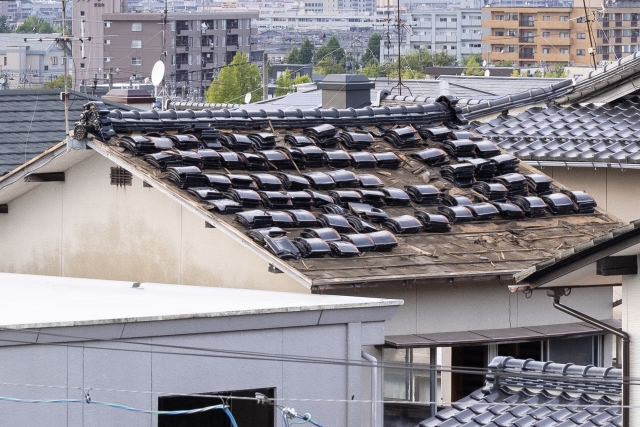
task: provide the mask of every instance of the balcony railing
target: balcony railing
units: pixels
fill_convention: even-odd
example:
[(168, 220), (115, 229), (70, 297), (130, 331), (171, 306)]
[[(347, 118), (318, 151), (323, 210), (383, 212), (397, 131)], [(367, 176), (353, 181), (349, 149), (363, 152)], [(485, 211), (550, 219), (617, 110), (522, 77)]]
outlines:
[(532, 52), (520, 52), (519, 54), (519, 58), (522, 59), (534, 59), (534, 53)]
[(520, 20), (519, 22), (519, 26), (524, 27), (533, 27), (535, 22), (534, 20)]
[(534, 36), (521, 36), (519, 39), (520, 42), (523, 43), (533, 43), (534, 41)]

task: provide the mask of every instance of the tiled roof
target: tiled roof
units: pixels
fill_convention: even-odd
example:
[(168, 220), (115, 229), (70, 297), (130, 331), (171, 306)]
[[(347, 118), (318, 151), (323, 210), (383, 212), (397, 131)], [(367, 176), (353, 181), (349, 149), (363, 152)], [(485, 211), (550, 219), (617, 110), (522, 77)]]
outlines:
[(636, 97), (628, 100), (617, 101), (600, 106), (591, 104), (583, 106), (575, 105), (565, 108), (555, 106), (544, 109), (532, 108), (516, 116), (501, 115), (487, 123), (479, 125), (476, 131), (497, 144), (503, 149), (521, 159), (528, 160), (571, 162), (626, 164), (640, 164), (640, 145), (636, 136), (640, 130), (640, 98)]
[(516, 93), (541, 88), (545, 88), (552, 84), (559, 83), (567, 79), (559, 78), (512, 77), (484, 76), (450, 76), (444, 75), (436, 79), (446, 81), (454, 88), (464, 88), (496, 96), (506, 96)]
[(493, 359), (490, 364), (485, 386), (432, 417), (420, 423), (419, 427), (470, 427), (493, 426), (544, 427), (621, 427), (622, 419), (620, 403), (622, 371), (613, 367), (605, 368), (548, 362), (538, 362), (531, 359), (524, 360), (501, 356)]
[[(474, 164), (457, 159), (457, 155), (490, 157), (500, 153), (494, 145), (466, 139), (475, 136), (460, 131), (465, 122), (454, 103), (443, 97), (437, 104), (338, 110), (248, 111), (243, 110), (138, 112), (110, 111), (98, 103), (88, 103), (84, 122), (75, 127), (76, 138), (82, 138), (87, 131), (91, 147), (139, 174), (147, 181), (237, 239), (250, 244), (255, 251), (278, 262), (279, 268), (318, 291), (327, 286), (467, 278), (482, 276), (510, 279), (513, 274), (551, 256), (564, 246), (573, 245), (621, 225), (604, 212), (597, 210), (582, 214), (554, 215), (542, 205), (539, 216), (533, 202), (530, 218), (513, 204), (485, 202), (528, 192), (523, 175), (513, 174), (500, 179), (503, 184), (471, 186), (474, 177), (491, 180), (494, 175), (519, 169), (524, 175), (537, 172), (509, 156), (473, 160)], [(294, 247), (289, 239), (266, 239), (256, 233), (247, 236), (247, 226), (268, 227), (273, 225), (284, 228), (291, 240), (302, 237)], [(541, 176), (535, 191), (558, 192), (564, 188)], [(237, 216), (220, 212), (234, 200), (245, 213)], [(567, 196), (559, 195), (568, 205), (553, 204), (554, 209), (575, 208)], [(330, 252), (333, 256), (300, 258), (298, 254), (321, 255)], [(143, 157), (144, 152), (157, 153), (161, 147), (170, 152)], [(293, 146), (309, 141), (315, 145), (304, 149)], [(199, 147), (210, 147), (217, 151), (194, 152)], [(174, 166), (194, 166), (190, 169), (170, 169)], [(163, 131), (170, 139), (156, 139)], [(264, 191), (260, 196), (245, 187)], [(168, 161), (166, 172), (157, 168)], [(209, 187), (188, 191), (188, 186)], [(296, 207), (302, 211), (281, 214)], [(274, 148), (270, 152), (259, 149), (266, 146)], [(330, 230), (304, 231), (324, 227)], [(311, 193), (300, 192), (308, 186)], [(334, 243), (331, 236), (343, 241)], [(460, 205), (474, 203), (468, 208)]]
[[(49, 90), (6, 90), (0, 91), (0, 175), (12, 170), (47, 150), (64, 139), (65, 131), (64, 116), (64, 105), (60, 98), (61, 89)], [(89, 100), (97, 100), (98, 98), (71, 91), (69, 104), (70, 116), (70, 129), (82, 110), (82, 105)], [(130, 108), (120, 104), (106, 102), (113, 108)]]

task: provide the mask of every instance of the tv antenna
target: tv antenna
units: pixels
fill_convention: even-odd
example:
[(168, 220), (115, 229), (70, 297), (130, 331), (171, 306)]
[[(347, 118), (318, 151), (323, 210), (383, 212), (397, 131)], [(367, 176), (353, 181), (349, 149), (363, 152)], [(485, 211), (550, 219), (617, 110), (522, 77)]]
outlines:
[(70, 34), (67, 34), (66, 25), (67, 21), (66, 16), (66, 4), (68, 0), (61, 0), (62, 8), (62, 35), (58, 37), (23, 38), (25, 42), (30, 41), (55, 41), (64, 51), (63, 63), (64, 67), (64, 92), (60, 94), (63, 101), (64, 101), (65, 117), (65, 142), (69, 137), (69, 114), (68, 69), (68, 59), (72, 57), (72, 53), (70, 49), (70, 43), (75, 40), (81, 42), (81, 55), (82, 59), (86, 59), (84, 42), (89, 41), (93, 38), (85, 36), (84, 26), (85, 20), (81, 20), (81, 36), (77, 38)]
[[(398, 82), (395, 86), (391, 88), (391, 92), (398, 87), (399, 95), (402, 95), (402, 87), (406, 88), (412, 96), (412, 93), (409, 87), (402, 83), (402, 68), (401, 57), (402, 29), (410, 30), (401, 18), (400, 0), (396, 0), (397, 2), (397, 13), (396, 20), (397, 30), (398, 52), (397, 58), (398, 66)], [(389, 33), (387, 33), (387, 37), (389, 38)]]

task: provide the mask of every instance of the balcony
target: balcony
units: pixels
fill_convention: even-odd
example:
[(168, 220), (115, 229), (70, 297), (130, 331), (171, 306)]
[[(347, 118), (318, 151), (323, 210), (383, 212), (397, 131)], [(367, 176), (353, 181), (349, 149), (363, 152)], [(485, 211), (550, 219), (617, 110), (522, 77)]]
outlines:
[(519, 23), (520, 27), (534, 27), (535, 25), (535, 21), (533, 20), (520, 20)]
[(522, 36), (519, 38), (519, 42), (522, 43), (533, 43), (534, 41), (534, 36)]
[(520, 51), (519, 56), (520, 59), (534, 59), (534, 53), (532, 52), (528, 52)]

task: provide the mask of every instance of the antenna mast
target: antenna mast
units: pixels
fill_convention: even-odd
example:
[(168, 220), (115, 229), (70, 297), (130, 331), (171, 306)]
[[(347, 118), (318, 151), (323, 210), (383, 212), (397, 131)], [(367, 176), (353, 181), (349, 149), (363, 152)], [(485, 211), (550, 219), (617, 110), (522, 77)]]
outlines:
[(398, 66), (398, 83), (390, 90), (392, 91), (397, 87), (399, 91), (399, 95), (402, 95), (402, 88), (405, 87), (409, 92), (411, 96), (412, 94), (410, 88), (402, 83), (402, 77), (401, 54), (401, 41), (402, 43), (401, 34), (402, 28), (404, 24), (401, 19), (400, 11), (401, 13), (400, 4), (400, 0), (396, 0), (397, 2), (397, 28), (398, 50), (398, 54), (397, 58)]

